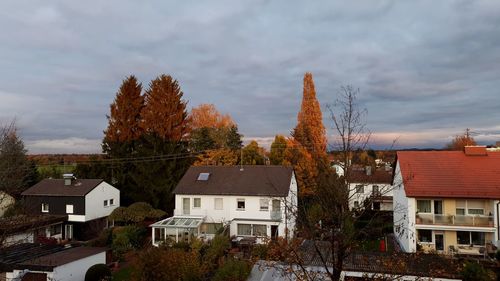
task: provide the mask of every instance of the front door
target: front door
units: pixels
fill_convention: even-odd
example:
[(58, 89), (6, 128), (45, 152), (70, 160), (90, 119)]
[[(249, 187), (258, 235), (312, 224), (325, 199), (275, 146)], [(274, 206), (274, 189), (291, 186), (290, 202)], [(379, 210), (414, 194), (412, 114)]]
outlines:
[(278, 226), (276, 225), (271, 225), (271, 239), (273, 240), (277, 239), (278, 235)]
[(190, 198), (183, 198), (183, 215), (190, 215)]
[(65, 239), (69, 240), (73, 239), (73, 225), (69, 224), (68, 224), (66, 225), (65, 226)]
[(444, 251), (444, 236), (441, 232), (440, 234), (435, 234), (435, 246), (437, 251)]

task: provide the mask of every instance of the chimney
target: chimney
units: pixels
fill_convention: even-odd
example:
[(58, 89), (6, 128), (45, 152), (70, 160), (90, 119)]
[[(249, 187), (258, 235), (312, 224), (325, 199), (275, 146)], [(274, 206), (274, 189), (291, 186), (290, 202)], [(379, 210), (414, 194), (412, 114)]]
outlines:
[(464, 152), (466, 156), (487, 156), (487, 153), (486, 146), (465, 146), (464, 148)]
[(74, 180), (74, 175), (72, 174), (63, 174), (64, 184), (66, 186), (70, 186), (72, 183), (73, 178)]
[(372, 173), (371, 168), (373, 167), (370, 166), (366, 166), (365, 168), (366, 174), (367, 176), (371, 176)]

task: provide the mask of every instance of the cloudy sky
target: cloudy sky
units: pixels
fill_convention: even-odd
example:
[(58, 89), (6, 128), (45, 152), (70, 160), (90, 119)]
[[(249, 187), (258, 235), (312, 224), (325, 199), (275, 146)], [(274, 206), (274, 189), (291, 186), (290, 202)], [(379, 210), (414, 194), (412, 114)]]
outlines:
[(371, 147), (388, 148), (396, 138), (396, 148), (411, 147), (441, 147), (455, 135), (470, 127), (480, 142), (486, 144), (500, 141), (500, 1), (279, 1), (119, 1), (2, 1), (0, 7), (0, 125), (15, 119), (30, 153), (80, 153), (99, 152), (102, 133), (107, 124), (105, 116), (123, 78), (131, 74), (137, 75), (144, 85), (161, 73), (169, 74), (179, 80), (190, 107), (213, 102), (219, 110), (232, 115), (246, 139), (259, 139), (264, 145), (276, 134), (288, 134), (295, 124), (302, 93), (302, 78), (305, 71), (313, 72), (317, 94), (323, 110), (326, 128), (332, 127), (325, 106), (336, 101), (341, 85), (351, 85), (360, 89), (359, 102), (368, 112), (366, 119), (373, 136)]

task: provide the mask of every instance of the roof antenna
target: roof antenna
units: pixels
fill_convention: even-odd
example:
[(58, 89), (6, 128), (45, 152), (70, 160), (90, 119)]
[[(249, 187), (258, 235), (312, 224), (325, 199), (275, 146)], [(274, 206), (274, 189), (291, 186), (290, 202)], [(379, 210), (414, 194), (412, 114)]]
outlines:
[(244, 170), (243, 165), (243, 151), (241, 147), (240, 149), (240, 160), (241, 158), (240, 163), (240, 171), (243, 171)]

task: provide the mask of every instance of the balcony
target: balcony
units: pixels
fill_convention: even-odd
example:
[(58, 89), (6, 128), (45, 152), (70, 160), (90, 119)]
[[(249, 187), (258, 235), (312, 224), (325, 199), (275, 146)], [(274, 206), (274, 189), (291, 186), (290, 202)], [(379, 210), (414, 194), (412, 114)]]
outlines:
[(416, 215), (416, 224), (435, 225), (467, 226), (488, 227), (494, 227), (493, 216), (485, 216), (459, 215), (450, 215), (436, 214), (420, 213)]

